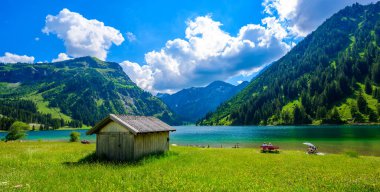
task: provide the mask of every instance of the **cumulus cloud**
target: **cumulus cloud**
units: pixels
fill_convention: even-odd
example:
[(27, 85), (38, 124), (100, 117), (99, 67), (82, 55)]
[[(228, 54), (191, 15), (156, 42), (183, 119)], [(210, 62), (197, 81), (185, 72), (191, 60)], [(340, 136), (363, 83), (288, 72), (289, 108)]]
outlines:
[(274, 17), (262, 19), (262, 25), (249, 24), (242, 27), (236, 36), (232, 36), (221, 29), (222, 23), (215, 21), (209, 16), (201, 16), (187, 22), (187, 27), (185, 31), (185, 39), (179, 39), (169, 40), (164, 47), (157, 51), (152, 51), (145, 54), (145, 60), (146, 64), (142, 66), (136, 63), (128, 61), (122, 62), (121, 65), (126, 73), (141, 87), (146, 90), (153, 92), (172, 92), (187, 87), (204, 85), (215, 80), (223, 80), (235, 75), (256, 71), (264, 65), (277, 59), (283, 55), (290, 49), (290, 45), (286, 44), (283, 40), (287, 35), (287, 31), (280, 25), (278, 20)]
[(146, 65), (140, 67), (140, 65), (136, 63), (128, 61), (123, 61), (125, 62), (120, 63), (124, 71), (128, 73), (130, 78), (135, 81), (135, 83), (146, 90), (151, 90), (154, 88), (152, 87), (154, 80), (152, 74), (152, 70)]
[(237, 35), (231, 35), (221, 29), (222, 23), (215, 21), (209, 16), (198, 17), (187, 22), (184, 39), (179, 38), (167, 41), (164, 47), (158, 50), (152, 51), (145, 54), (145, 64), (141, 65), (128, 61), (121, 63), (124, 70), (141, 88), (153, 92), (171, 92), (188, 87), (205, 85), (215, 80), (240, 79), (236, 77), (249, 77), (257, 73), (266, 66), (281, 57), (301, 39), (314, 30), (335, 12), (357, 1), (362, 4), (367, 4), (375, 0), (281, 0), (264, 0), (264, 19), (261, 20), (261, 24), (248, 24), (242, 27)]
[(137, 40), (136, 36), (131, 32), (127, 32), (126, 35), (127, 39), (129, 42), (133, 42)]
[(52, 62), (56, 62), (68, 60), (73, 58), (70, 58), (67, 54), (63, 53), (59, 53), (57, 58), (53, 59)]
[(14, 54), (7, 52), (4, 54), (5, 55), (0, 57), (0, 63), (33, 63), (35, 59), (33, 56), (21, 55)]
[(338, 11), (346, 6), (351, 5), (357, 2), (361, 4), (368, 4), (372, 2), (377, 2), (377, 0), (266, 0), (262, 3), (265, 8), (264, 12), (272, 16), (276, 15), (281, 22), (286, 25), (288, 30), (292, 32), (292, 34), (299, 37), (303, 37), (316, 29), (320, 25), (328, 18)]
[(67, 9), (62, 9), (57, 16), (49, 15), (47, 16), (45, 22), (45, 26), (42, 31), (47, 34), (56, 34), (58, 38), (63, 39), (67, 54), (74, 57), (89, 56), (94, 56), (100, 59), (105, 60), (107, 56), (108, 51), (112, 44), (119, 45), (125, 40), (119, 30), (109, 26), (105, 26), (104, 23), (94, 19), (90, 20), (75, 12), (71, 12), (71, 11)]

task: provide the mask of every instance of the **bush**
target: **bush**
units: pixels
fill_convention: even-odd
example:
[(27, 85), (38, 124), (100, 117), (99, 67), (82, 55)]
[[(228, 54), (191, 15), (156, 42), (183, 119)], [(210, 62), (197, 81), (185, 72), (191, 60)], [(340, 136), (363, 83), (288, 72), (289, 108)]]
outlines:
[(76, 142), (80, 140), (80, 133), (78, 132), (74, 132), (76, 131), (70, 133), (70, 142)]
[(355, 151), (348, 151), (344, 153), (349, 157), (356, 158), (360, 157), (359, 156), (359, 154)]
[(30, 129), (28, 128), (30, 128), (28, 124), (18, 121), (17, 121), (13, 123), (9, 129), (9, 131), (5, 138), (5, 141), (17, 140), (23, 138), (27, 135), (25, 131)]

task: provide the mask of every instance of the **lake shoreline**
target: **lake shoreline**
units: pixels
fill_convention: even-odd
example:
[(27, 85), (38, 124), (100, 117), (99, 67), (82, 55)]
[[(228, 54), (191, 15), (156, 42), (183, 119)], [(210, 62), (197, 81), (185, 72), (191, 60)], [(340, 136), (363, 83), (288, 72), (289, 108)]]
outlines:
[[(336, 126), (340, 127), (349, 126), (380, 126), (380, 123), (355, 123), (351, 124), (315, 124), (295, 125), (199, 125), (193, 124), (179, 125), (171, 126), (174, 127), (221, 127), (219, 126), (228, 127), (249, 127), (253, 126), (260, 127), (286, 127), (290, 126), (297, 127), (306, 127), (304, 126), (310, 127), (329, 126)], [(90, 127), (87, 127), (83, 128), (61, 128), (49, 130), (27, 130), (36, 132), (41, 131), (62, 131), (73, 130), (71, 131), (80, 130), (88, 130), (92, 128)], [(2, 130), (0, 130), (0, 134), (2, 132), (6, 132), (8, 131)]]
[[(204, 127), (194, 126), (178, 126), (174, 127), (177, 131), (170, 133), (170, 143), (182, 146), (191, 146), (219, 148), (230, 148), (238, 145), (242, 148), (259, 148), (264, 142), (279, 146), (281, 150), (293, 150), (306, 151), (306, 146), (302, 143), (310, 142), (317, 146), (320, 152), (331, 153), (335, 154), (349, 152), (356, 152), (361, 155), (380, 156), (380, 127), (371, 125), (370, 126), (356, 125), (343, 125), (341, 126), (245, 126), (208, 126)], [(87, 129), (62, 130), (33, 131), (27, 132), (27, 136), (22, 140), (69, 142), (71, 132), (75, 131), (80, 133), (80, 140), (87, 140), (93, 143), (96, 141), (96, 135), (86, 135)], [(0, 138), (4, 138), (7, 133), (0, 131)]]
[[(170, 147), (183, 147), (191, 149), (191, 148), (200, 149), (212, 149), (231, 150), (229, 149), (243, 150), (252, 149), (253, 152), (257, 152), (261, 153), (261, 149), (259, 148), (260, 146), (251, 147), (243, 145), (240, 146), (236, 148), (236, 146), (232, 145), (223, 145), (219, 147), (215, 145), (193, 144), (180, 144), (172, 143), (171, 142)], [(38, 143), (42, 143), (40, 144), (47, 143), (68, 144), (78, 144), (81, 142), (71, 142), (68, 140), (19, 140), (15, 141), (10, 141), (6, 142), (4, 141), (0, 141), (0, 145), (2, 143), (16, 144), (14, 143), (32, 143), (30, 144)], [(280, 155), (283, 152), (304, 152), (306, 156), (307, 154), (307, 149), (305, 146), (305, 150), (299, 149), (278, 149)], [(320, 151), (326, 155), (346, 155), (346, 153), (355, 152), (357, 151), (350, 151), (332, 152), (328, 152)], [(380, 157), (380, 155), (370, 155), (358, 153), (358, 156), (363, 157)], [(90, 144), (83, 144), (84, 146), (87, 145), (96, 145), (96, 141), (94, 140), (90, 140)], [(272, 153), (267, 153), (270, 154)]]

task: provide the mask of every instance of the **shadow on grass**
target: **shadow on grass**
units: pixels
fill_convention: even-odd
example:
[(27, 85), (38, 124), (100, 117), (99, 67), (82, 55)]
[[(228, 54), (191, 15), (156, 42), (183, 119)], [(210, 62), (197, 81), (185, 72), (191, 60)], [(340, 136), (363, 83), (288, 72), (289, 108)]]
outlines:
[(280, 154), (280, 151), (276, 150), (277, 151), (265, 151), (261, 150), (260, 152), (264, 154)]
[(167, 159), (173, 157), (175, 157), (179, 155), (179, 153), (171, 151), (167, 151), (169, 152), (154, 154), (148, 155), (144, 157), (137, 160), (129, 161), (120, 161), (107, 159), (106, 157), (98, 157), (95, 152), (89, 154), (78, 161), (76, 162), (65, 162), (62, 164), (69, 166), (76, 166), (92, 164), (116, 165), (123, 165), (123, 166), (127, 165), (138, 166), (153, 162), (158, 160)]

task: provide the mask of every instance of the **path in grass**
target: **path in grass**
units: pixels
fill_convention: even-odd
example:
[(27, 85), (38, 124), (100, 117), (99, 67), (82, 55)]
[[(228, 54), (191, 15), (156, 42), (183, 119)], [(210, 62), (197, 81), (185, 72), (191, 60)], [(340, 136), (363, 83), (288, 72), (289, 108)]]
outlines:
[(15, 190), (15, 186), (23, 190), (40, 191), (380, 191), (380, 157), (364, 157), (354, 158), (343, 155), (314, 156), (296, 151), (283, 151), (279, 154), (263, 154), (255, 149), (226, 149), (208, 148), (171, 147), (171, 151), (164, 156), (147, 158), (135, 164), (93, 163), (77, 163), (82, 159), (94, 152), (95, 144), (85, 145), (77, 143), (49, 142), (19, 142), (9, 143), (0, 142), (0, 190)]

